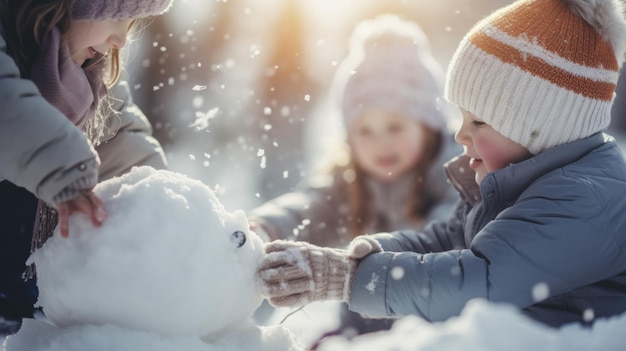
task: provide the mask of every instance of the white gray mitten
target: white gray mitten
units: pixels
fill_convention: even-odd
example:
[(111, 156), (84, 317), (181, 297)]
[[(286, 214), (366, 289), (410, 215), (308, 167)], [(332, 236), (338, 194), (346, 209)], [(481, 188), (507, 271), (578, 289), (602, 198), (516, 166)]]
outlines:
[(349, 252), (344, 250), (320, 247), (304, 242), (278, 240), (265, 244), (265, 250), (266, 254), (259, 266), (257, 273), (262, 289), (267, 296), (271, 304), (278, 307), (297, 307), (315, 301), (334, 300), (347, 301), (352, 280), (356, 265), (356, 260), (351, 258)]

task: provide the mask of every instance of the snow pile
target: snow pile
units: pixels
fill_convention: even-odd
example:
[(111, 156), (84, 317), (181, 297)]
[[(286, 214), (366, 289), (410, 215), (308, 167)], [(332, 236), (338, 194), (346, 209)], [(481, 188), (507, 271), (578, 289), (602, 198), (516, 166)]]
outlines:
[(198, 337), (176, 336), (166, 336), (152, 332), (136, 331), (108, 324), (99, 326), (87, 325), (59, 328), (42, 321), (26, 319), (19, 333), (7, 339), (6, 351), (157, 351), (304, 351), (304, 348), (291, 332), (284, 328), (275, 326), (269, 327), (257, 327), (250, 325), (224, 335), (211, 342), (205, 341)]
[[(62, 238), (57, 230), (52, 238), (32, 256), (38, 270), (39, 302), (53, 326), (40, 321), (27, 320), (21, 331), (7, 340), (7, 350), (131, 350), (220, 350), (225, 342), (224, 350), (249, 350), (247, 344), (255, 344), (253, 350), (260, 350), (259, 342), (275, 340), (285, 350), (297, 350), (292, 335), (282, 327), (257, 327), (252, 325), (251, 316), (262, 301), (262, 296), (255, 283), (256, 267), (263, 253), (262, 240), (250, 230), (244, 211), (227, 212), (211, 189), (202, 183), (175, 172), (155, 170), (149, 167), (138, 167), (125, 175), (99, 184), (95, 190), (105, 204), (109, 216), (101, 228), (94, 228), (85, 214), (75, 214), (70, 220), (70, 237)], [(267, 350), (276, 350), (275, 345), (268, 345)]]
[[(71, 218), (69, 239), (61, 238), (58, 232), (33, 257), (39, 271), (40, 302), (52, 322), (26, 319), (19, 334), (7, 338), (5, 351), (139, 351), (301, 351), (320, 335), (338, 325), (339, 303), (311, 303), (299, 311), (281, 308), (275, 310), (267, 326), (256, 326), (250, 318), (262, 300), (254, 279), (257, 264), (262, 254), (262, 240), (250, 230), (242, 211), (227, 212), (209, 187), (180, 174), (144, 167), (134, 169), (127, 175), (100, 184), (95, 190), (105, 202), (109, 216), (103, 227), (94, 229), (85, 215), (77, 214)], [(523, 316), (513, 307), (476, 300), (470, 302), (460, 316), (441, 323), (429, 323), (417, 317), (406, 317), (398, 320), (390, 331), (358, 337), (350, 341), (338, 336), (321, 343), (320, 351), (418, 351), (451, 350), (509, 351), (550, 350), (554, 351), (623, 350), (626, 343), (626, 314), (609, 319), (597, 320), (592, 329), (571, 325), (557, 330), (548, 328)]]
[(626, 328), (626, 314), (615, 318), (598, 320), (591, 329), (573, 324), (557, 329), (547, 327), (520, 314), (517, 309), (509, 305), (489, 303), (483, 300), (473, 300), (468, 303), (460, 316), (441, 323), (430, 323), (417, 317), (405, 317), (395, 322), (391, 330), (358, 337), (349, 342), (344, 337), (335, 337), (324, 341), (318, 350), (323, 351), (350, 351), (365, 350), (388, 351), (433, 351), (437, 350), (516, 351), (540, 350), (563, 351), (587, 351), (592, 350), (617, 351), (625, 349), (626, 339), (624, 332)]

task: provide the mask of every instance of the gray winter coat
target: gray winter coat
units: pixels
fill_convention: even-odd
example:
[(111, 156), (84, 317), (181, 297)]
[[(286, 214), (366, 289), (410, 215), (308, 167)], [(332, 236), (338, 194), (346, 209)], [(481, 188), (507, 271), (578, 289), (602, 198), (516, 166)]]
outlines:
[[(64, 189), (86, 175), (98, 171), (98, 164), (96, 154), (87, 141), (85, 135), (65, 116), (43, 98), (32, 81), (20, 77), (20, 73), (12, 57), (6, 53), (6, 42), (0, 34), (0, 181), (5, 179), (28, 190), (51, 205), (52, 199)], [(119, 114), (110, 118), (111, 131), (104, 142), (97, 148), (101, 161), (100, 180), (123, 173), (134, 165), (147, 164), (159, 168), (166, 167), (165, 157), (159, 143), (151, 136), (152, 130), (146, 118), (130, 99), (128, 88), (123, 84), (115, 89), (115, 93), (120, 100), (115, 106)]]
[[(621, 150), (615, 142), (599, 132), (588, 138), (552, 148), (527, 160), (488, 174), (479, 188), (467, 186), (473, 175), (464, 157), (447, 165), (452, 182), (459, 188), (464, 201), (457, 206), (456, 215), (450, 221), (433, 223), (422, 232), (406, 231), (375, 235), (386, 252), (370, 255), (359, 263), (353, 282), (349, 304), (350, 310), (372, 316), (400, 316), (414, 314), (431, 321), (440, 321), (459, 314), (469, 299), (480, 298), (499, 303), (513, 304), (531, 317), (552, 326), (558, 326), (572, 322), (590, 323), (595, 318), (612, 316), (626, 311), (626, 166)], [(396, 267), (403, 268), (403, 279), (393, 279), (389, 273)]]
[[(298, 191), (283, 195), (264, 204), (248, 213), (249, 220), (262, 228), (273, 240), (278, 239), (300, 240), (327, 247), (345, 247), (353, 237), (350, 231), (352, 222), (346, 197), (347, 189), (346, 184), (341, 175), (334, 175), (324, 179), (316, 178), (310, 181)], [(370, 201), (366, 206), (367, 218), (362, 219), (365, 233), (370, 233), (413, 228), (421, 228), (423, 224), (435, 219), (444, 219), (448, 217), (459, 198), (453, 187), (447, 182), (443, 168), (443, 163), (461, 151), (460, 146), (453, 141), (452, 134), (442, 140), (442, 148), (425, 180), (426, 198), (435, 203), (422, 223), (407, 220), (406, 205), (411, 193), (415, 176), (411, 174), (393, 183), (384, 183), (371, 178), (366, 179), (365, 186), (370, 196)]]

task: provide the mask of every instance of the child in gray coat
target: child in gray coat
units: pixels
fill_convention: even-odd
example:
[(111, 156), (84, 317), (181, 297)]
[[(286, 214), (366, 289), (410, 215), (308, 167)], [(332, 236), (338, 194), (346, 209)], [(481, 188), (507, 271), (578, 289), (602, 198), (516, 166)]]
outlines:
[(418, 315), (429, 321), (442, 321), (459, 314), (469, 300), (478, 298), (517, 306), (521, 312), (546, 325), (558, 327), (568, 323), (592, 324), (597, 319), (626, 313), (626, 168), (624, 157), (615, 140), (602, 133), (608, 126), (615, 88), (626, 49), (626, 22), (623, 17), (623, 4), (618, 0), (520, 0), (495, 12), (474, 26), (461, 42), (447, 72), (446, 97), (462, 110), (463, 122), (455, 136), (466, 152), (446, 165), (448, 177), (463, 197), (450, 220), (430, 223), (423, 231), (401, 231), (354, 238), (347, 250), (323, 248), (305, 243), (278, 241), (266, 244), (266, 255), (257, 275), (271, 303), (278, 306), (297, 306), (318, 300), (348, 301), (351, 310), (371, 316)]
[[(113, 88), (120, 75), (120, 50), (125, 46), (128, 34), (141, 18), (162, 14), (171, 6), (172, 0), (0, 0), (0, 269), (0, 336), (17, 332), (23, 318), (33, 316), (37, 292), (32, 269), (26, 270), (25, 263), (31, 252), (41, 246), (52, 233), (58, 221), (61, 235), (69, 235), (69, 216), (77, 211), (88, 215), (96, 226), (106, 219), (106, 210), (92, 190), (98, 180), (121, 174), (135, 165), (149, 165), (159, 168), (167, 167), (160, 144), (151, 135), (152, 131), (147, 119), (130, 100), (128, 87), (123, 85)], [(108, 95), (118, 98), (109, 100)]]

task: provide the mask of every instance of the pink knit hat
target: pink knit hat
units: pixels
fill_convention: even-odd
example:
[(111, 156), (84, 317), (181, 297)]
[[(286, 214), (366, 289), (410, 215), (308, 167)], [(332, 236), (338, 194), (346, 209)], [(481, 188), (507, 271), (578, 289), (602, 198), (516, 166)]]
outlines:
[(133, 18), (142, 18), (152, 16), (160, 15), (166, 12), (171, 6), (174, 0), (74, 0), (72, 6), (72, 15), (74, 20), (98, 20), (115, 19), (119, 20)]
[(353, 119), (364, 111), (372, 109), (383, 109), (398, 112), (415, 119), (435, 130), (446, 130), (447, 121), (440, 102), (443, 92), (444, 77), (442, 68), (431, 54), (429, 42), (425, 34), (417, 24), (392, 14), (383, 14), (372, 19), (364, 20), (355, 27), (350, 39), (350, 51), (337, 70), (333, 84), (334, 96), (341, 105), (345, 125), (348, 126)]

